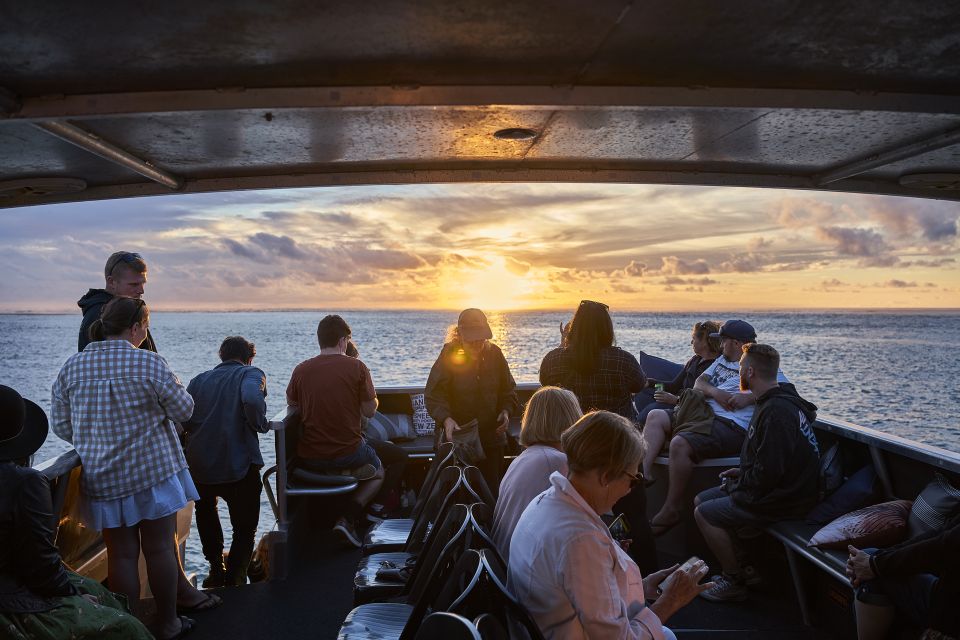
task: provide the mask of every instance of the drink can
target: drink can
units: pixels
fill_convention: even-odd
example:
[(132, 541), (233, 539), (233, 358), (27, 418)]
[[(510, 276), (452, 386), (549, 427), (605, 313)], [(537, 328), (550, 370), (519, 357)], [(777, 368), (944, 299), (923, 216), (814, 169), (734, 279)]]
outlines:
[(664, 384), (662, 383), (655, 383), (654, 387), (656, 392), (662, 392), (664, 389)]

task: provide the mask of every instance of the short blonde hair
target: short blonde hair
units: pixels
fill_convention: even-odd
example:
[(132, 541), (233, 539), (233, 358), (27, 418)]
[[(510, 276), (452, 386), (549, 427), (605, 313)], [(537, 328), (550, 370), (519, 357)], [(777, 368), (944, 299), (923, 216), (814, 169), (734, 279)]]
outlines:
[(578, 400), (573, 392), (553, 386), (544, 386), (534, 393), (527, 405), (523, 414), (519, 442), (526, 447), (540, 443), (549, 443), (560, 442), (562, 433), (579, 419), (582, 415)]
[(644, 445), (637, 429), (630, 420), (609, 411), (594, 411), (586, 414), (572, 426), (562, 434), (561, 443), (566, 454), (570, 471), (576, 473), (581, 473), (597, 470), (605, 477), (612, 478), (626, 472), (631, 465), (639, 465), (644, 455)]

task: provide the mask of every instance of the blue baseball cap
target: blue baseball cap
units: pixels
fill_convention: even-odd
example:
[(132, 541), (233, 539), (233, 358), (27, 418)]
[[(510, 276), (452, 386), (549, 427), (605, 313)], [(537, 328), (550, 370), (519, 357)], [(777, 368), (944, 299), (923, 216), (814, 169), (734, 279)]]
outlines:
[(756, 333), (752, 325), (742, 320), (727, 320), (721, 327), (718, 333), (711, 333), (709, 337), (731, 338), (746, 343), (754, 342), (756, 339)]

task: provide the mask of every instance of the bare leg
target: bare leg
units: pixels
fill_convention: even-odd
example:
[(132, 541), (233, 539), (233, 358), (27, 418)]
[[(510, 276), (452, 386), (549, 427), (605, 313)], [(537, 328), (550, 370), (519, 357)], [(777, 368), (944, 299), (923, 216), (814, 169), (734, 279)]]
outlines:
[(893, 607), (865, 603), (855, 598), (855, 609), (858, 640), (884, 640), (887, 636), (894, 619), (895, 611)]
[(655, 536), (657, 533), (656, 529), (671, 526), (679, 521), (682, 508), (682, 503), (694, 464), (693, 451), (685, 438), (679, 436), (670, 440), (669, 471), (669, 483), (667, 496), (664, 504), (650, 523), (655, 527)]
[(732, 576), (740, 572), (740, 568), (732, 538), (727, 530), (710, 524), (701, 514), (699, 507), (693, 513), (698, 526), (707, 544), (718, 560), (724, 573)]
[(175, 538), (176, 524), (176, 513), (156, 520), (144, 520), (139, 524), (141, 544), (147, 568), (149, 584), (155, 600), (157, 612), (156, 630), (159, 637), (169, 637), (175, 635), (180, 631), (181, 625), (176, 613), (179, 560), (175, 547), (171, 545), (171, 540)]
[(140, 540), (138, 528), (134, 527), (105, 528), (102, 533), (108, 556), (108, 577), (110, 590), (125, 596), (132, 613), (138, 617), (142, 615), (140, 604), (140, 587), (139, 570)]
[(670, 433), (670, 420), (669, 415), (665, 410), (654, 409), (648, 415), (642, 433), (645, 444), (645, 449), (642, 467), (642, 471), (645, 478), (652, 479), (654, 460), (659, 454)]
[(350, 498), (354, 503), (359, 505), (359, 510), (361, 513), (366, 506), (372, 502), (379, 492), (383, 483), (385, 475), (383, 467), (381, 467), (373, 478), (359, 483), (358, 488)]

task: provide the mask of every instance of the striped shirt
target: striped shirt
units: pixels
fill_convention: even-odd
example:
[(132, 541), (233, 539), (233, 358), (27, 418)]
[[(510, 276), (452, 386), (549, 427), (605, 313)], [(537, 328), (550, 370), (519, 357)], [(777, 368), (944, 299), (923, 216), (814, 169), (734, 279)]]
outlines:
[(187, 467), (175, 428), (169, 421), (183, 422), (190, 418), (195, 403), (163, 358), (155, 353), (133, 347), (128, 341), (118, 339), (89, 343), (83, 351), (71, 356), (63, 366), (52, 388), (52, 429), (58, 436), (74, 445), (83, 466), (81, 487), (87, 497), (96, 500), (108, 500), (130, 496), (155, 485)]

